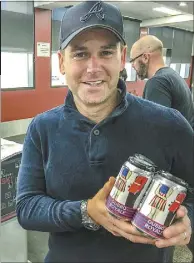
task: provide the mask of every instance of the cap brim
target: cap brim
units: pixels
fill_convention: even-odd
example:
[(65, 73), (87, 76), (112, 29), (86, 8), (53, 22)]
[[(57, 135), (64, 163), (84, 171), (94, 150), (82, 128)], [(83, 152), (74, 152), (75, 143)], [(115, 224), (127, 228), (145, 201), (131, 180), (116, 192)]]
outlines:
[(63, 41), (60, 47), (61, 49), (65, 49), (68, 45), (73, 39), (75, 37), (82, 32), (88, 29), (93, 28), (101, 28), (106, 29), (114, 33), (123, 44), (126, 45), (126, 43), (123, 37), (116, 31), (111, 27), (105, 25), (95, 24), (94, 25), (90, 25), (86, 27), (79, 29), (78, 30), (74, 32), (65, 39), (65, 41)]

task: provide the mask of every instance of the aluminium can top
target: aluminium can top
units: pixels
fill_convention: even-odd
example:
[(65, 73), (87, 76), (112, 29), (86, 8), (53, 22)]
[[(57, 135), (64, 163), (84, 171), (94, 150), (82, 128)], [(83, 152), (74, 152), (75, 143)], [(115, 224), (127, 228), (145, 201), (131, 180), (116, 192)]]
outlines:
[(157, 172), (155, 176), (156, 178), (158, 175), (161, 176), (163, 178), (168, 180), (188, 189), (189, 185), (188, 187), (188, 183), (187, 183), (183, 180), (182, 179), (177, 177), (166, 171), (161, 170)]
[(144, 170), (151, 172), (155, 172), (156, 168), (156, 165), (149, 159), (143, 155), (141, 154), (135, 154), (134, 156), (130, 156), (128, 159), (129, 162), (141, 169)]

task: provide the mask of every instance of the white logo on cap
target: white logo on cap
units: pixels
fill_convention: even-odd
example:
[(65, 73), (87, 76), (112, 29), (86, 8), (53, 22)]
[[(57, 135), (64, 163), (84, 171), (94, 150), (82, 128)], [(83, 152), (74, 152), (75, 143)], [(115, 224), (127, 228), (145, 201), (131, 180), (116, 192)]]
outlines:
[(105, 14), (103, 12), (102, 4), (103, 3), (99, 2), (97, 3), (90, 9), (88, 13), (80, 18), (81, 23), (82, 22), (86, 22), (92, 15), (96, 15), (100, 20), (104, 20), (105, 16)]

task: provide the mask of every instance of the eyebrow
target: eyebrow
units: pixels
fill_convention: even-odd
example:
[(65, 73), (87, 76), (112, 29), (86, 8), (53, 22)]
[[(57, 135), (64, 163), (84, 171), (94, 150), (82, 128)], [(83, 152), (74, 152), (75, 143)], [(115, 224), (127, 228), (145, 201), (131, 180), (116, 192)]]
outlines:
[[(84, 51), (88, 50), (88, 48), (84, 46), (73, 45), (75, 46), (71, 46), (71, 52), (80, 51)], [(100, 47), (100, 49), (116, 49), (117, 45), (116, 43), (114, 44), (110, 44), (103, 46)]]
[(101, 49), (116, 49), (117, 46), (116, 42), (115, 44), (111, 44), (103, 46), (101, 46)]

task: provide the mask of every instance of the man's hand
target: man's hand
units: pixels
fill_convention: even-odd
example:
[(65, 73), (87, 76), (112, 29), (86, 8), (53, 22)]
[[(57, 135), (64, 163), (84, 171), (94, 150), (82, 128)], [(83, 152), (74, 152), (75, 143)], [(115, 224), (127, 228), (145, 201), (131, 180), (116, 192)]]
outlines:
[(189, 243), (191, 236), (191, 224), (190, 220), (187, 215), (187, 209), (183, 206), (179, 206), (181, 207), (177, 210), (176, 217), (177, 220), (170, 226), (165, 229), (163, 233), (164, 237), (164, 239), (157, 240), (155, 243), (155, 245), (159, 248), (161, 248), (171, 246), (182, 245), (186, 245)]
[(156, 242), (152, 239), (146, 237), (137, 230), (136, 229), (131, 223), (126, 221), (127, 220), (121, 220), (117, 219), (109, 214), (105, 206), (106, 200), (113, 187), (115, 182), (115, 178), (111, 177), (107, 183), (104, 186), (93, 198), (88, 201), (87, 210), (89, 216), (97, 223), (116, 236), (120, 236), (125, 238), (135, 243), (153, 244)]

